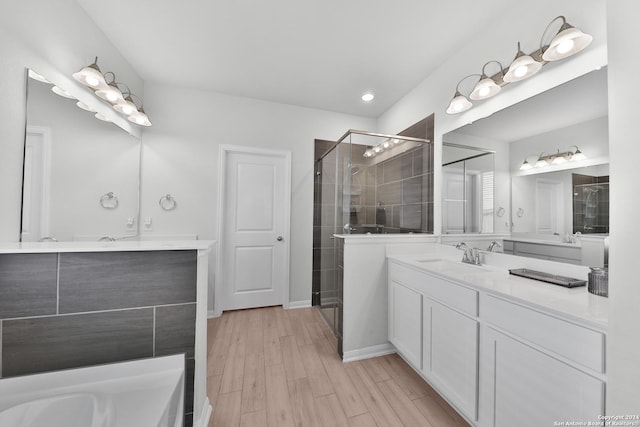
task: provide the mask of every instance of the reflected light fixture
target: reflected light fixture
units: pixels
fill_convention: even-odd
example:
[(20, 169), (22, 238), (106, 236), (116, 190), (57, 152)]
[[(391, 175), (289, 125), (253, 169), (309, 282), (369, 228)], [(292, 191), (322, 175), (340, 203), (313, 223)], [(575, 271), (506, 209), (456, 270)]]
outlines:
[(33, 79), (39, 81), (43, 83), (51, 84), (45, 77), (38, 73), (30, 69), (28, 71), (28, 76)]
[(487, 76), (485, 70), (486, 66), (492, 63), (496, 63), (500, 66), (500, 70), (499, 74), (501, 78), (504, 78), (504, 71), (502, 65), (497, 61), (488, 61), (482, 68), (482, 74), (479, 81), (476, 84), (469, 96), (470, 99), (475, 100), (481, 100), (489, 98), (497, 94), (501, 89), (501, 88), (492, 77)]
[(504, 76), (504, 81), (510, 83), (523, 80), (537, 73), (542, 67), (542, 63), (537, 61), (530, 55), (525, 54), (521, 49), (519, 41), (518, 44), (518, 51), (507, 72)]
[(68, 92), (61, 88), (57, 86), (53, 86), (51, 89), (54, 93), (65, 98), (72, 99), (77, 99), (72, 95), (68, 93)]
[[(571, 151), (561, 152), (557, 150), (556, 154), (547, 155), (544, 152), (539, 155), (535, 164), (536, 169), (552, 165), (558, 165), (570, 162), (582, 161), (587, 159), (586, 155), (580, 151), (578, 147), (574, 145), (576, 151)], [(519, 169), (525, 171), (532, 169), (533, 167), (525, 158)]]
[(471, 108), (473, 104), (461, 93), (459, 88), (461, 83), (470, 77), (478, 76), (483, 77), (478, 74), (471, 74), (461, 79), (456, 86), (456, 90), (453, 98), (452, 98), (446, 111), (447, 114), (455, 114), (463, 112)]
[(92, 107), (81, 101), (76, 102), (76, 106), (86, 111), (95, 113), (95, 111)]
[[(573, 55), (581, 51), (589, 45), (593, 38), (591, 35), (583, 33), (580, 29), (574, 27), (567, 22), (565, 16), (558, 16), (551, 21), (543, 33), (540, 44), (540, 49), (543, 61), (554, 61), (563, 59)], [(562, 25), (547, 47), (543, 45), (545, 35), (553, 23), (558, 20), (562, 20)]]

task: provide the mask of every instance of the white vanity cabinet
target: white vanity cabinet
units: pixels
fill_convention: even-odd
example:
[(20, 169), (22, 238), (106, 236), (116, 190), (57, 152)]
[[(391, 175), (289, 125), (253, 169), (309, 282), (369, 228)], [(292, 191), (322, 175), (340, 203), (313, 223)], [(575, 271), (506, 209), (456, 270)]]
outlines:
[(478, 362), (478, 323), (475, 317), (477, 313), (477, 292), (473, 290), (394, 262), (390, 260), (388, 268), (389, 278), (389, 339), (400, 354), (452, 404), (466, 417), (474, 422), (477, 418)]
[(598, 416), (604, 414), (604, 333), (579, 325), (488, 295), (482, 295), (481, 312), (487, 323), (483, 324), (481, 344), (480, 398), (480, 426), (548, 425), (569, 420), (598, 421)]

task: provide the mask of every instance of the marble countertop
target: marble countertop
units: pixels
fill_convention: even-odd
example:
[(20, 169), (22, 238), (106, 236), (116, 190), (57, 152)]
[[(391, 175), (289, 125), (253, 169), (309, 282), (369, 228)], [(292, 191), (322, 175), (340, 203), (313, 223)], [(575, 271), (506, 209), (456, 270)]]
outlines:
[(106, 241), (102, 242), (88, 241), (54, 242), (10, 242), (0, 243), (0, 254), (17, 253), (48, 253), (81, 252), (106, 252), (129, 251), (149, 251), (172, 250), (207, 250), (216, 242), (212, 240), (162, 240), (158, 241), (152, 240), (137, 240), (126, 241)]
[(392, 255), (387, 258), (404, 265), (469, 286), (478, 290), (499, 296), (544, 312), (605, 331), (608, 323), (608, 298), (594, 295), (588, 292), (586, 287), (568, 288), (508, 274), (510, 268), (526, 268), (586, 280), (589, 267), (577, 266), (548, 261), (532, 259), (510, 255), (493, 253), (482, 253), (484, 265), (478, 266), (461, 263), (461, 251), (452, 251), (444, 245), (432, 245), (434, 250), (419, 254)]

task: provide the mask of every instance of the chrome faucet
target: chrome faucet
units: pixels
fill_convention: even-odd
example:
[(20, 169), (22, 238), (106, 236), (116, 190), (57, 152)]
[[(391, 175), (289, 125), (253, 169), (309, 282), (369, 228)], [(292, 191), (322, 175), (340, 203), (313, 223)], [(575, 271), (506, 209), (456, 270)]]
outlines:
[(488, 248), (488, 252), (492, 252), (494, 248), (494, 247), (498, 246), (496, 247), (502, 248), (502, 244), (500, 242), (496, 241), (492, 241), (489, 246)]
[(456, 246), (456, 248), (464, 251), (464, 256), (463, 254), (462, 262), (476, 265), (480, 265), (480, 257), (478, 252), (476, 249), (472, 248), (463, 242), (459, 242)]

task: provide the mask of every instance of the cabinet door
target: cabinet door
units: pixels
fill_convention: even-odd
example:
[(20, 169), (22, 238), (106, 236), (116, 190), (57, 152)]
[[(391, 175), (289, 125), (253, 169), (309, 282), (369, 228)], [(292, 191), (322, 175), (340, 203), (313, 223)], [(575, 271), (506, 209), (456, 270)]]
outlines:
[(472, 420), (477, 420), (478, 362), (478, 333), (479, 327), (477, 321), (428, 298), (424, 298), (423, 335), (423, 372), (452, 403), (466, 416)]
[(568, 420), (585, 421), (597, 421), (597, 416), (603, 414), (604, 406), (604, 382), (523, 343), (487, 327), (483, 331), (481, 355), (480, 425), (501, 427), (554, 425), (554, 422), (563, 422)]
[(421, 369), (422, 353), (422, 295), (419, 293), (397, 282), (391, 280), (389, 284), (389, 340), (397, 349), (400, 354), (417, 369)]

